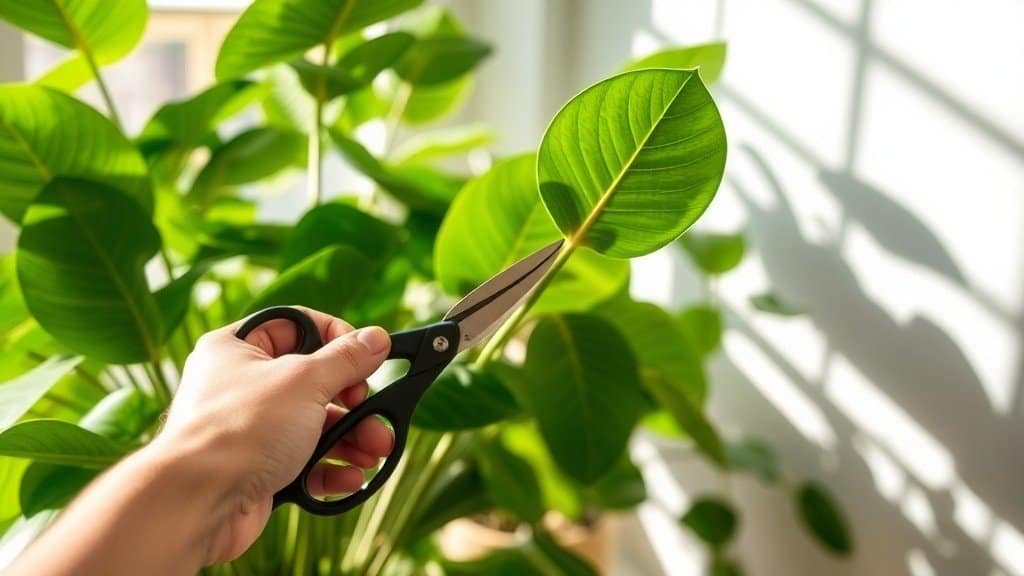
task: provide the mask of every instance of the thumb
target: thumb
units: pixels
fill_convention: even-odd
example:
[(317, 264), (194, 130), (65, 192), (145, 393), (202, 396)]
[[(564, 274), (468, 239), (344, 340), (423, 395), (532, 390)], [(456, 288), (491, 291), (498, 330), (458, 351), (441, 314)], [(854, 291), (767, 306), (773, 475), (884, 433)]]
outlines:
[(302, 357), (324, 395), (323, 401), (325, 405), (347, 387), (362, 382), (376, 371), (386, 359), (391, 345), (390, 336), (383, 328), (372, 326), (346, 333), (328, 342), (321, 348), (309, 356)]

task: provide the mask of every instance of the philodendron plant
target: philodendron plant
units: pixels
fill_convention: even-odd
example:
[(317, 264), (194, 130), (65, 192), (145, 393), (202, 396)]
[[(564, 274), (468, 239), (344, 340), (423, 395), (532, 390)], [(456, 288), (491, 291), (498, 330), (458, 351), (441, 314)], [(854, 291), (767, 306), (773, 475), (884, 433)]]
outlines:
[[(353, 513), (333, 518), (314, 518), (289, 505), (276, 511), (259, 541), (237, 561), (207, 569), (210, 574), (592, 573), (594, 568), (562, 547), (548, 520), (554, 513), (584, 525), (602, 511), (631, 508), (646, 499), (642, 475), (629, 458), (626, 444), (640, 425), (686, 442), (720, 472), (750, 471), (773, 483), (780, 477), (770, 449), (759, 441), (725, 442), (702, 412), (708, 390), (703, 364), (717, 346), (723, 323), (712, 298), (679, 314), (628, 297), (629, 260), (673, 244), (708, 208), (723, 176), (727, 138), (709, 89), (724, 62), (724, 44), (661, 51), (582, 91), (555, 116), (535, 151), (497, 160), (481, 174), (455, 170), (460, 156), (486, 149), (492, 133), (476, 124), (428, 131), (422, 127), (452, 113), (472, 90), (472, 71), (492, 50), (442, 9), (419, 6), (421, 0), (255, 0), (224, 40), (216, 65), (217, 83), (190, 98), (163, 105), (137, 134), (126, 134), (100, 70), (131, 52), (143, 34), (148, 14), (144, 0), (0, 2), (0, 18), (70, 51), (66, 60), (34, 83), (0, 86), (0, 214), (20, 229), (16, 249), (0, 266), (0, 510), (4, 559), (32, 539), (92, 477), (156, 435), (185, 359), (199, 334), (269, 305), (303, 304), (361, 324), (376, 323), (394, 329), (438, 317), (453, 299), (539, 246), (564, 237), (564, 247), (535, 292), (479, 352), (451, 367), (431, 388), (418, 409), (403, 463), (381, 493)], [(449, 521), (465, 516), (498, 518), (503, 526), (521, 527), (517, 544), (468, 563), (445, 559), (434, 535)], [(737, 514), (724, 497), (699, 499), (681, 521), (710, 545), (716, 573), (739, 573), (726, 548)], [(797, 490), (800, 515), (821, 542), (840, 554), (852, 548), (844, 521), (821, 486), (803, 483)], [(256, 221), (259, 192), (303, 170), (308, 188), (308, 208), (294, 225)], [(686, 235), (681, 243), (708, 276), (725, 272), (743, 257), (743, 237)], [(337, 154), (374, 184), (368, 194), (343, 193), (349, 183), (324, 181), (322, 163)], [(73, 96), (87, 82), (98, 86), (105, 109), (101, 112)], [(369, 148), (362, 137), (374, 125), (385, 141)]]

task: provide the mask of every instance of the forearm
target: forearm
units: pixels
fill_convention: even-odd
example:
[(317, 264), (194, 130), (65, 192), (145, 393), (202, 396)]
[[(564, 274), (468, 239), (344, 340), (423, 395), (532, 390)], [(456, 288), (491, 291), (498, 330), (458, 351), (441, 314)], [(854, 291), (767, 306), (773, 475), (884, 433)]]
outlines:
[(33, 576), (146, 574), (163, 575), (193, 574), (210, 560), (218, 524), (230, 513), (236, 499), (230, 497), (231, 486), (221, 486), (218, 478), (217, 465), (199, 446), (166, 446), (158, 441), (126, 459), (95, 481), (14, 564), (8, 574)]

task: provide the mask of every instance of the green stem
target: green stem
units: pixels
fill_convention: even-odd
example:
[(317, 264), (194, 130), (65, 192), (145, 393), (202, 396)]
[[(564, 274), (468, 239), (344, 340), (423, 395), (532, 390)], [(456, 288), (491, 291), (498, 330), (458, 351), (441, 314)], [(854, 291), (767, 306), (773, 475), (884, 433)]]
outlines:
[(502, 325), (491, 339), (487, 343), (474, 363), (477, 368), (482, 368), (494, 359), (495, 355), (500, 351), (515, 332), (534, 304), (538, 301), (544, 290), (554, 277), (563, 267), (577, 247), (573, 239), (569, 239), (564, 246), (549, 269), (545, 273), (538, 282), (536, 286), (523, 303)]
[(160, 360), (158, 357), (151, 360), (146, 366), (151, 379), (156, 397), (162, 402), (164, 406), (169, 406), (172, 396), (169, 384), (160, 365)]
[(402, 82), (396, 92), (387, 116), (386, 131), (385, 157), (389, 156), (394, 146), (401, 123), (402, 118), (408, 105), (413, 89), (413, 85), (408, 82)]
[(107, 86), (100, 72), (94, 57), (91, 51), (83, 49), (81, 51), (84, 56), (93, 76), (95, 79), (111, 119), (120, 131), (124, 133), (124, 128)]

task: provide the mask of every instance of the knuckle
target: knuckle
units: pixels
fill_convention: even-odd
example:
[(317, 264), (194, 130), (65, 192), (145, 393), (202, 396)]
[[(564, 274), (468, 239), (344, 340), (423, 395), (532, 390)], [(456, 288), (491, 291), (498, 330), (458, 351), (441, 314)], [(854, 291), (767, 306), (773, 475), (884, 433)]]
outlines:
[(342, 360), (345, 366), (353, 372), (357, 373), (361, 371), (362, 362), (362, 358), (357, 346), (350, 341), (346, 341), (338, 345), (338, 354)]

